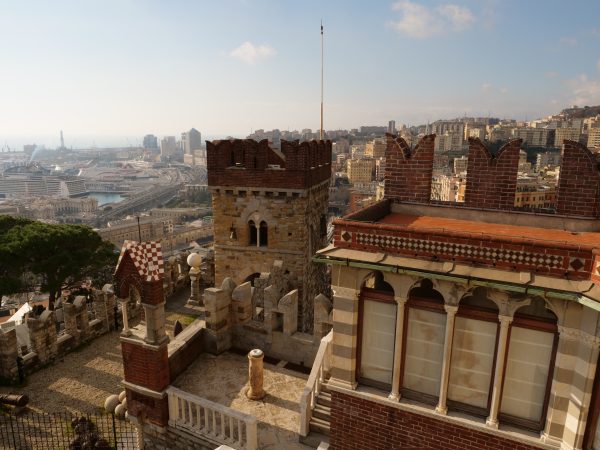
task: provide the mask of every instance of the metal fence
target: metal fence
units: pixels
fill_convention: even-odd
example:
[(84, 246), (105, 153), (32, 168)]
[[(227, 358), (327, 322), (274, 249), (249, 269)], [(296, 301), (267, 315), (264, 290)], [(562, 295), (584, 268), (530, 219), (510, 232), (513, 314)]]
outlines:
[(15, 450), (44, 450), (48, 449), (57, 450), (67, 449), (72, 450), (104, 449), (137, 450), (137, 435), (134, 427), (128, 420), (120, 420), (111, 414), (83, 415), (74, 415), (67, 413), (46, 414), (29, 412), (29, 413), (17, 416), (13, 415), (0, 415), (0, 448)]

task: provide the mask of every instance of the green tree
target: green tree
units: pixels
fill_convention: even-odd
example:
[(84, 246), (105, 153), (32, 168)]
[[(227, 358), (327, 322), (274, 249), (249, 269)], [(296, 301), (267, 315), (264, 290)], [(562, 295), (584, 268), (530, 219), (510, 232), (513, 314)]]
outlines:
[(31, 220), (2, 215), (0, 218), (0, 300), (3, 295), (8, 295), (20, 292), (27, 288), (23, 275), (25, 271), (24, 266), (25, 256), (16, 242), (10, 238), (10, 232), (15, 228), (21, 227), (30, 224)]
[(80, 225), (56, 225), (39, 222), (31, 222), (11, 227), (1, 240), (10, 251), (10, 255), (19, 255), (17, 265), (21, 273), (28, 272), (38, 277), (42, 291), (49, 293), (49, 308), (54, 309), (54, 302), (64, 288), (71, 286), (88, 278), (92, 278), (97, 271), (105, 270), (106, 266), (115, 265), (116, 259), (113, 245), (107, 241), (103, 241), (100, 236), (89, 227)]

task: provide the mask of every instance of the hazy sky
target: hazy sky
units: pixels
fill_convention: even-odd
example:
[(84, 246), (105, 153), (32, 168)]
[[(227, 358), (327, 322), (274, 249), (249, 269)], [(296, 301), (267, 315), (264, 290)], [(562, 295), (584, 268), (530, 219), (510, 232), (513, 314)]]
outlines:
[(489, 115), (530, 119), (558, 111), (569, 104), (600, 104), (600, 1), (517, 0), (429, 1), (282, 1), (224, 0), (198, 1), (86, 0), (68, 1), (0, 0), (0, 141), (16, 136), (57, 136), (60, 129), (68, 136), (132, 136), (176, 134), (193, 126), (206, 135), (246, 135), (254, 128), (302, 129), (319, 127), (320, 19), (325, 25), (325, 129), (350, 128), (368, 124), (385, 124), (389, 120), (412, 124), (461, 115)]

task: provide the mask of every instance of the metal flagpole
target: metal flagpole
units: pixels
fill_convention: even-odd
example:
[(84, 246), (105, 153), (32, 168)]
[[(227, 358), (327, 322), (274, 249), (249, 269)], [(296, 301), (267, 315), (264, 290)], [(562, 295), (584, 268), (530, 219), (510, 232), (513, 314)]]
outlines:
[(320, 117), (320, 140), (324, 139), (323, 116), (323, 25), (321, 20), (321, 94)]

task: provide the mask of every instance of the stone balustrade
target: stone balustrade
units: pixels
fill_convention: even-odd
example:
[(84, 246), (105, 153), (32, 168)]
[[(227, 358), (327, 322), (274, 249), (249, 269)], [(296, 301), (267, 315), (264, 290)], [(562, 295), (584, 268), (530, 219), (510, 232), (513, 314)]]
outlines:
[(167, 390), (169, 413), (169, 426), (177, 429), (181, 429), (198, 435), (217, 444), (225, 444), (241, 450), (254, 450), (258, 448), (257, 419), (254, 417), (170, 386)]

